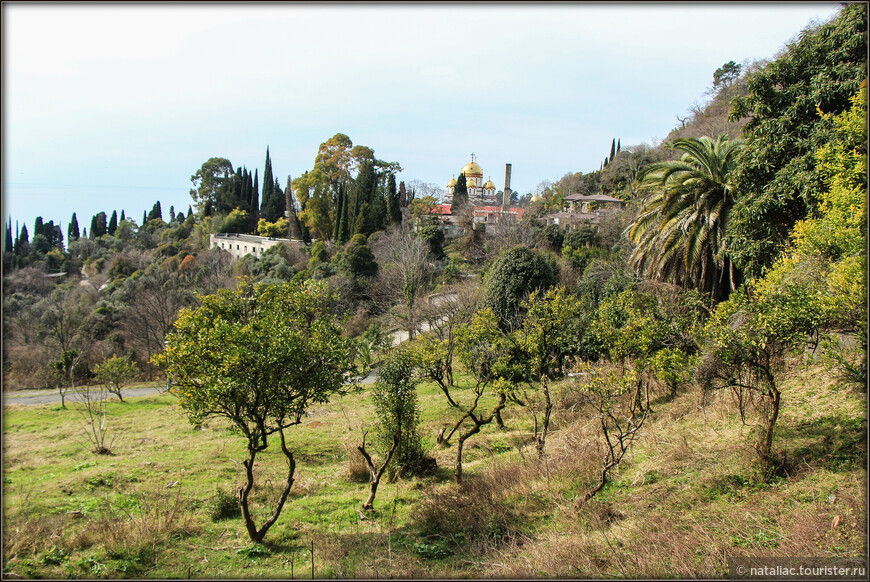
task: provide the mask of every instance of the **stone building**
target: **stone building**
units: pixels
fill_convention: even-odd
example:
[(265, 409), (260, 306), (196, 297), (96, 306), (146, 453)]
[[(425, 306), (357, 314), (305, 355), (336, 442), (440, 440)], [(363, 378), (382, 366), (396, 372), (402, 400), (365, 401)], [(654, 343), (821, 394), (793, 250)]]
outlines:
[(234, 257), (239, 258), (249, 254), (259, 257), (268, 249), (276, 245), (291, 242), (289, 239), (286, 239), (234, 233), (210, 234), (210, 248), (219, 248), (230, 252)]

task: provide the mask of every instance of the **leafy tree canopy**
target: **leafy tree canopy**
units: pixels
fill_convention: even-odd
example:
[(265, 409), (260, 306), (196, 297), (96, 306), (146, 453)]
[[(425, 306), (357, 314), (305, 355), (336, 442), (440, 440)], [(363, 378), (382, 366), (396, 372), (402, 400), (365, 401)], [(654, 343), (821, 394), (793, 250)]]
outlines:
[(826, 114), (837, 114), (849, 108), (849, 101), (867, 74), (867, 3), (846, 4), (836, 19), (820, 26), (806, 29), (778, 58), (747, 78), (749, 95), (735, 100), (731, 118), (750, 117), (744, 129), (748, 144), (739, 157), (735, 179), (737, 198), (728, 234), (730, 252), (735, 263), (750, 276), (757, 276), (776, 259), (794, 225), (816, 209), (824, 185), (815, 167), (815, 151), (830, 139), (834, 127)]

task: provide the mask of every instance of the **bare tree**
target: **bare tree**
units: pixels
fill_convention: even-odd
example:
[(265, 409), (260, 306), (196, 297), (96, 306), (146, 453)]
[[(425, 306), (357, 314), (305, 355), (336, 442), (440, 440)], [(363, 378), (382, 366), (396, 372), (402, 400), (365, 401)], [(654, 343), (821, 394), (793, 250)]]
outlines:
[(84, 430), (87, 437), (93, 447), (92, 452), (106, 455), (111, 454), (111, 441), (108, 441), (108, 428), (106, 407), (107, 393), (105, 386), (100, 385), (96, 386), (84, 386), (75, 390), (73, 394), (74, 407), (84, 421)]
[(146, 360), (163, 349), (166, 336), (172, 328), (180, 309), (194, 304), (194, 297), (192, 291), (184, 285), (181, 275), (176, 271), (171, 271), (158, 268), (151, 268), (142, 276), (125, 280), (124, 294), (128, 302), (128, 306), (124, 311), (120, 327), (127, 338), (147, 355)]
[(480, 286), (475, 282), (466, 282), (454, 286), (443, 293), (431, 297), (420, 306), (419, 315), (421, 321), (425, 322), (428, 329), (419, 353), (420, 374), (438, 384), (448, 397), (452, 406), (456, 406), (449, 395), (448, 388), (454, 386), (453, 371), (453, 364), (456, 346), (456, 333), (459, 328), (468, 324), (475, 313), (480, 297)]
[(410, 339), (414, 338), (418, 325), (416, 316), (417, 304), (420, 298), (428, 290), (434, 268), (430, 258), (429, 247), (425, 241), (412, 235), (408, 228), (395, 228), (386, 236), (381, 238), (372, 246), (378, 262), (389, 272), (392, 267), (400, 284), (401, 295), (405, 313), (403, 314)]
[(644, 390), (645, 384), (642, 377), (637, 376), (633, 370), (625, 370), (620, 366), (599, 363), (584, 366), (585, 373), (589, 380), (581, 386), (585, 401), (595, 410), (600, 429), (601, 445), (603, 453), (598, 471), (598, 482), (575, 503), (578, 508), (603, 489), (609, 478), (609, 471), (619, 464), (631, 447), (650, 412), (648, 401), (648, 391)]
[(96, 301), (96, 292), (88, 287), (59, 287), (36, 307), (42, 312), (38, 337), (53, 347), (57, 359), (52, 365), (63, 374), (66, 380), (57, 383), (62, 405), (65, 409), (65, 397), (67, 390), (75, 388), (75, 370), (87, 355), (96, 340), (93, 334), (93, 324), (96, 317), (91, 314)]

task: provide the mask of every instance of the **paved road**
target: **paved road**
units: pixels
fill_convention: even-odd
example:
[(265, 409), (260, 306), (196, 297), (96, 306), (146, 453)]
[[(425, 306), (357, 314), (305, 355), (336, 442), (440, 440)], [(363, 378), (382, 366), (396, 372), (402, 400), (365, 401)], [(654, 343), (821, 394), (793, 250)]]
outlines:
[[(3, 405), (25, 405), (58, 404), (62, 401), (56, 389), (39, 389), (37, 390), (30, 390), (7, 392), (3, 392)], [(165, 391), (165, 387), (161, 386), (125, 389), (121, 391), (124, 398), (147, 396)], [(399, 330), (393, 333), (393, 345), (397, 345), (407, 340), (408, 336), (407, 330)], [(374, 371), (358, 383), (365, 385), (373, 384), (377, 377)], [(455, 297), (455, 295), (449, 294), (435, 298), (434, 302), (441, 302)], [(424, 321), (420, 323), (420, 332), (428, 331), (429, 327)], [(73, 398), (72, 394), (68, 394), (66, 399), (69, 403)], [(109, 394), (110, 399), (115, 398), (114, 395)]]
[[(3, 405), (26, 405), (49, 404), (59, 404), (61, 400), (59, 393), (56, 389), (40, 389), (38, 390), (32, 390), (4, 392), (3, 397)], [(126, 389), (122, 390), (123, 398), (134, 397), (149, 396), (160, 392), (165, 391), (165, 387), (145, 387)], [(73, 395), (67, 392), (66, 401), (70, 403), (73, 399)], [(110, 399), (115, 399), (115, 395), (109, 394)]]
[[(3, 394), (3, 405), (8, 406), (27, 405), (60, 404), (61, 400), (59, 393), (56, 389), (40, 389), (38, 390), (29, 390), (8, 392)], [(126, 389), (122, 390), (122, 394), (125, 399), (153, 395), (166, 391), (164, 386), (158, 387), (145, 387)], [(373, 384), (376, 379), (376, 375), (373, 371), (369, 376), (358, 382), (364, 385)], [(66, 397), (66, 403), (73, 402), (73, 396), (68, 393)], [(110, 400), (117, 399), (112, 393), (108, 395)]]

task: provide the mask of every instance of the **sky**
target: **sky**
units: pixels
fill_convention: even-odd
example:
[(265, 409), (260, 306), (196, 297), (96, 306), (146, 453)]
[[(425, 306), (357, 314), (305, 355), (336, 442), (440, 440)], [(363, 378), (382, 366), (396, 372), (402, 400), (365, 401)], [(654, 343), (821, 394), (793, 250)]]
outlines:
[(738, 63), (772, 58), (811, 21), (827, 21), (838, 13), (838, 2), (750, 3), (425, 3), (101, 4), (4, 2), (2, 6), (2, 159), (3, 224), (26, 224), (31, 234), (36, 216), (61, 224), (64, 235), (73, 211), (85, 229), (94, 213), (120, 211), (137, 221), (159, 200), (166, 219), (171, 206), (187, 213), (191, 177), (210, 157), (224, 157), (262, 175), (267, 145), (280, 184), (311, 169), (320, 144), (339, 132), (374, 150), (377, 158), (402, 164), (398, 180), (422, 182), (444, 188), (474, 153), (487, 178), (503, 189), (506, 162), (512, 164), (511, 189), (525, 194), (568, 173), (597, 171), (615, 137), (623, 146), (660, 143), (693, 104), (704, 102), (715, 70), (731, 59)]

